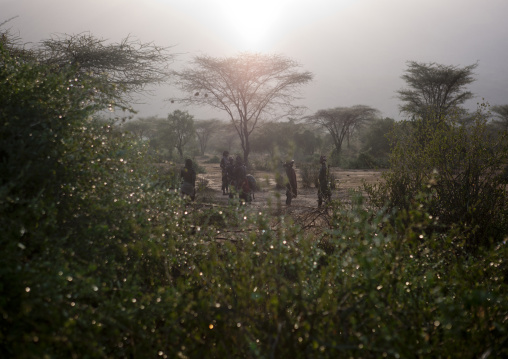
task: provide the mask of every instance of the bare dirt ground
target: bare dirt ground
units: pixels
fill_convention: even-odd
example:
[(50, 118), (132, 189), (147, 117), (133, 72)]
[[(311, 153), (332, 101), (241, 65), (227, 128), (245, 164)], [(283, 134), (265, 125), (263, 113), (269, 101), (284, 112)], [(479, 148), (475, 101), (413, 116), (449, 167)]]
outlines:
[[(251, 173), (255, 178), (260, 189), (259, 191), (255, 192), (255, 197), (250, 206), (261, 209), (271, 206), (277, 206), (287, 212), (291, 213), (308, 211), (317, 208), (317, 188), (303, 188), (300, 178), (301, 178), (297, 163), (295, 166), (298, 182), (298, 197), (293, 199), (291, 206), (285, 206), (285, 189), (276, 189), (275, 182), (275, 177), (273, 173), (259, 171), (255, 171)], [(350, 198), (350, 189), (361, 189), (363, 181), (370, 184), (377, 183), (381, 178), (382, 170), (344, 170), (332, 167), (330, 170), (335, 176), (336, 180), (336, 189), (332, 191), (332, 199), (339, 199), (344, 202), (348, 202)], [(218, 164), (211, 164), (203, 163), (198, 161), (199, 165), (205, 169), (206, 173), (198, 174), (198, 182), (203, 179), (207, 184), (206, 189), (197, 191), (197, 201), (208, 202), (220, 204), (228, 204), (229, 197), (223, 195), (221, 189), (221, 171)]]

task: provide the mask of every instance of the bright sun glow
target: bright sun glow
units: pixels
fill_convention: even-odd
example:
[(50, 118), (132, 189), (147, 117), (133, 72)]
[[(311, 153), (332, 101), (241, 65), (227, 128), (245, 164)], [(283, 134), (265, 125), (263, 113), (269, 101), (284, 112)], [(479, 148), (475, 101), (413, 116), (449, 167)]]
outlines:
[(288, 3), (288, 1), (258, 0), (225, 0), (221, 2), (226, 21), (231, 25), (231, 29), (236, 39), (237, 45), (241, 50), (259, 50), (265, 47), (270, 37), (270, 33), (274, 30), (281, 15), (283, 14), (284, 8)]

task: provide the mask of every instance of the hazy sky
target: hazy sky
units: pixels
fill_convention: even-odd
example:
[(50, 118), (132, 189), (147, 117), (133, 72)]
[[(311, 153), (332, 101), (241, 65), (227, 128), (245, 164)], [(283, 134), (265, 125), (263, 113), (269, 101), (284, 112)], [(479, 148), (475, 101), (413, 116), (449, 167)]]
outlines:
[[(477, 80), (469, 87), (477, 97), (466, 105), (472, 110), (483, 98), (491, 104), (508, 104), (508, 0), (48, 0), (0, 0), (0, 22), (19, 16), (5, 25), (27, 42), (36, 42), (56, 34), (75, 34), (87, 31), (98, 37), (117, 42), (129, 34), (144, 42), (152, 42), (161, 46), (172, 46), (172, 52), (180, 54), (173, 65), (175, 69), (185, 65), (193, 56), (205, 54), (216, 57), (233, 56), (242, 51), (250, 51), (282, 54), (300, 63), (303, 70), (311, 71), (315, 76), (314, 81), (303, 88), (301, 103), (309, 108), (308, 115), (320, 109), (361, 104), (379, 109), (383, 116), (401, 119), (395, 91), (405, 86), (400, 78), (409, 60), (461, 66), (480, 63), (475, 71)], [(176, 94), (172, 86), (159, 87), (157, 96), (144, 99), (147, 104), (134, 107), (140, 111), (139, 116), (159, 115), (164, 117), (175, 109), (187, 110), (198, 119), (218, 117), (216, 113), (202, 109), (184, 108), (162, 101)]]

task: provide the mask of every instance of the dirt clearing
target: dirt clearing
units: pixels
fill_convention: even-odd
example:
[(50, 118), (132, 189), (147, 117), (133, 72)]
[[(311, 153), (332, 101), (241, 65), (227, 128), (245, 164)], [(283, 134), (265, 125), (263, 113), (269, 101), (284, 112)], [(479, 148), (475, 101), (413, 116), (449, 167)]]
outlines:
[[(363, 181), (370, 184), (377, 183), (381, 178), (382, 170), (344, 170), (332, 167), (330, 170), (336, 178), (336, 188), (332, 193), (332, 199), (340, 199), (347, 202), (349, 198), (349, 190), (354, 189), (361, 189)], [(260, 189), (260, 191), (255, 192), (255, 197), (250, 206), (265, 208), (269, 205), (277, 204), (279, 199), (285, 208), (285, 189), (276, 189), (275, 183), (275, 174), (261, 171), (250, 172), (255, 178)], [(222, 195), (221, 184), (221, 170), (218, 164), (212, 164), (202, 163), (198, 161), (199, 165), (205, 169), (206, 173), (198, 174), (198, 181), (203, 180), (207, 182), (207, 187), (205, 191), (198, 191), (197, 200), (215, 203), (228, 203), (228, 196)], [(301, 178), (297, 164), (295, 170), (297, 175), (298, 189), (298, 196), (293, 201), (290, 207), (295, 210), (299, 208), (317, 208), (317, 188), (303, 188), (301, 182)], [(320, 167), (317, 163), (315, 167)]]

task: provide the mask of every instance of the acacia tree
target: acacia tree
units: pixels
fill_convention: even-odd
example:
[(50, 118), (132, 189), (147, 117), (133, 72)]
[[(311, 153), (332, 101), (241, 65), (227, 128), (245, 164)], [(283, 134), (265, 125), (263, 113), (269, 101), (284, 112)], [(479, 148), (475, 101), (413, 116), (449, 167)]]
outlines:
[(19, 16), (15, 16), (4, 21), (0, 22), (0, 46), (9, 53), (10, 56), (16, 58), (23, 58), (24, 61), (35, 61), (36, 59), (32, 50), (26, 48), (18, 34), (13, 33), (10, 28), (5, 28), (5, 25)]
[(205, 155), (206, 148), (211, 137), (219, 130), (220, 126), (220, 120), (214, 119), (208, 120), (195, 121), (195, 133), (199, 143), (201, 155)]
[(181, 158), (183, 158), (183, 149), (188, 142), (192, 140), (195, 134), (194, 122), (194, 118), (186, 111), (175, 110), (174, 112), (168, 115), (168, 128), (169, 132), (173, 135), (174, 142), (174, 146), (177, 150)]
[(249, 53), (243, 53), (235, 57), (223, 58), (215, 58), (207, 56), (199, 56), (194, 58), (191, 67), (177, 73), (177, 83), (187, 96), (177, 100), (187, 105), (203, 105), (224, 111), (227, 113), (240, 139), (245, 163), (248, 164), (248, 157), (251, 150), (249, 138), (260, 122), (264, 120), (277, 120), (284, 116), (301, 114), (302, 107), (293, 105), (293, 101), (297, 99), (298, 90), (300, 86), (309, 82), (313, 77), (311, 73), (306, 71), (298, 71), (299, 65), (294, 61), (279, 55), (268, 55)]
[(112, 92), (111, 104), (124, 109), (130, 109), (129, 102), (133, 101), (133, 95), (145, 91), (147, 85), (159, 84), (168, 80), (170, 75), (169, 64), (173, 61), (174, 55), (169, 53), (167, 48), (158, 46), (152, 43), (143, 43), (128, 36), (117, 43), (107, 43), (105, 39), (98, 38), (89, 33), (80, 33), (82, 34), (57, 36), (42, 41), (34, 51), (35, 55), (40, 62), (61, 68), (71, 66), (76, 70), (76, 77), (91, 77), (108, 85)]
[(152, 139), (157, 136), (159, 124), (166, 120), (152, 116), (150, 117), (140, 118), (125, 122), (121, 126), (122, 130), (130, 132), (134, 135), (140, 140), (147, 139)]
[(439, 121), (454, 111), (461, 113), (466, 112), (459, 106), (473, 97), (472, 92), (465, 90), (465, 86), (471, 83), (475, 80), (473, 71), (478, 65), (477, 63), (463, 67), (445, 65), (433, 63), (421, 63), (414, 61), (408, 61), (405, 74), (400, 77), (408, 84), (408, 89), (402, 89), (397, 91), (399, 99), (404, 103), (399, 106), (401, 112), (406, 114), (411, 117), (417, 117), (427, 120), (435, 120)]
[(340, 154), (344, 140), (347, 140), (349, 145), (349, 140), (352, 135), (356, 131), (367, 122), (377, 118), (379, 111), (371, 107), (363, 105), (356, 105), (351, 107), (338, 107), (330, 109), (317, 111), (315, 114), (306, 118), (311, 124), (314, 124), (324, 128), (330, 135), (333, 141), (335, 148), (335, 154)]

